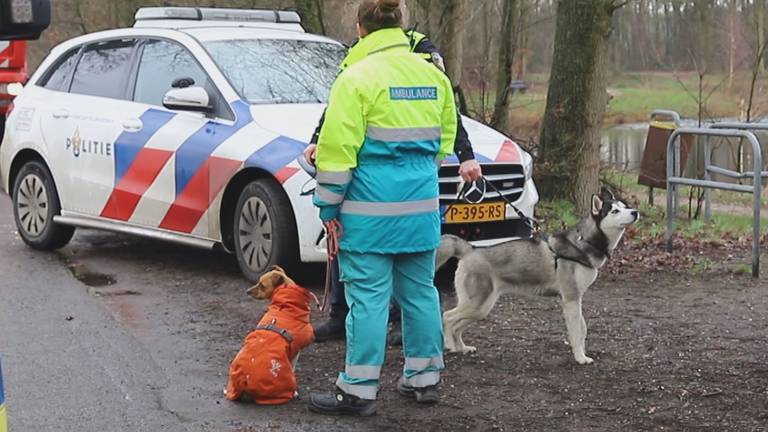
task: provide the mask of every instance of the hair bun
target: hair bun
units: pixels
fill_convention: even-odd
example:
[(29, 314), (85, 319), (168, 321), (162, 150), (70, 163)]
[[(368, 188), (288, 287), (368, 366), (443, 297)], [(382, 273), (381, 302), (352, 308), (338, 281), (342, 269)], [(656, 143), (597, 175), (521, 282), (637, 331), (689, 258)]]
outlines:
[(400, 7), (400, 0), (377, 0), (376, 5), (380, 10), (387, 12), (392, 12)]
[(402, 28), (402, 12), (400, 8), (400, 4), (402, 0), (364, 0), (358, 8), (358, 23), (369, 33), (388, 28)]

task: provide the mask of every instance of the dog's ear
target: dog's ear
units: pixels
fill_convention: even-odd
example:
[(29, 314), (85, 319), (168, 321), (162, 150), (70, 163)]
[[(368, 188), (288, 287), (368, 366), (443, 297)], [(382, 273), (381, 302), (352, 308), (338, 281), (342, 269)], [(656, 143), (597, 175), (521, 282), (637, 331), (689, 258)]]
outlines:
[(600, 214), (603, 205), (603, 201), (596, 195), (592, 195), (592, 214), (596, 216)]
[(285, 276), (282, 272), (276, 271), (272, 274), (272, 288), (276, 288), (284, 284), (285, 284)]
[(277, 265), (273, 265), (270, 269), (272, 271), (277, 271), (284, 274), (285, 273), (284, 269)]
[(599, 195), (603, 200), (616, 201), (616, 198), (613, 192), (610, 187), (606, 186), (602, 186)]

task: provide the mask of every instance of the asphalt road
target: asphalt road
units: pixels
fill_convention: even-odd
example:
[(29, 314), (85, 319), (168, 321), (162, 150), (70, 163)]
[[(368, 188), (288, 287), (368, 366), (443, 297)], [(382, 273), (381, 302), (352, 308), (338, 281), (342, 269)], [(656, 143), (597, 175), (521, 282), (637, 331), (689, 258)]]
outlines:
[[(16, 233), (9, 197), (0, 193), (0, 346), (10, 431), (180, 431), (347, 430), (354, 425), (349, 420), (320, 417), (306, 413), (305, 400), (279, 407), (265, 407), (227, 402), (223, 396), (228, 364), (244, 338), (266, 306), (243, 295), (248, 283), (240, 277), (235, 260), (228, 255), (111, 233), (78, 230), (72, 243), (58, 252), (40, 252), (27, 248)], [(303, 278), (318, 281), (319, 267), (309, 265)], [(334, 362), (344, 362), (340, 352)]]

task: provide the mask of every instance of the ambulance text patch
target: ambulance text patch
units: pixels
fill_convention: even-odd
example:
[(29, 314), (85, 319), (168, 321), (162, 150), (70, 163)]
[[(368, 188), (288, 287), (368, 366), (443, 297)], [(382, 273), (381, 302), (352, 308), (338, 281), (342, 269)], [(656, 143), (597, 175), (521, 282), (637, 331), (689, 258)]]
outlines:
[(437, 100), (437, 87), (390, 87), (389, 90), (391, 100)]

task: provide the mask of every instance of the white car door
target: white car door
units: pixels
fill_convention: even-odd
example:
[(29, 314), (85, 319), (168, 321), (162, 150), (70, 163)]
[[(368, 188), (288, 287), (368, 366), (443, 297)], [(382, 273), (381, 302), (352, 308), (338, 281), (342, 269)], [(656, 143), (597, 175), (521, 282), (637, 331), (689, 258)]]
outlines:
[(115, 153), (116, 143), (124, 133), (138, 133), (144, 128), (140, 120), (141, 107), (129, 100), (129, 80), (134, 67), (137, 42), (134, 38), (113, 39), (91, 43), (83, 47), (79, 54), (67, 95), (59, 98), (55, 108), (42, 118), (44, 132), (51, 156), (58, 168), (58, 189), (63, 192), (62, 205), (64, 210), (98, 217), (110, 198), (115, 184)]
[[(134, 86), (133, 99), (143, 110), (143, 118), (155, 128), (159, 127), (154, 135), (143, 141), (137, 141), (116, 162), (120, 172), (116, 188), (119, 192), (124, 187), (134, 188), (136, 200), (123, 199), (123, 217), (127, 216), (133, 223), (206, 237), (210, 234), (204, 215), (210, 204), (211, 196), (209, 170), (222, 168), (221, 164), (210, 158), (212, 151), (228, 135), (221, 128), (233, 123), (233, 113), (194, 56), (181, 44), (165, 39), (149, 39), (140, 42), (140, 58)], [(174, 87), (178, 87), (201, 86), (209, 94), (211, 110), (207, 112), (176, 111), (165, 108), (162, 103), (164, 95)], [(124, 179), (136, 171), (142, 171), (142, 176), (134, 176), (133, 184), (125, 185)], [(226, 161), (232, 171), (241, 165), (240, 161)]]
[[(40, 88), (27, 91), (28, 106), (25, 107), (25, 117), (33, 118), (40, 121), (40, 130), (45, 146), (51, 169), (55, 179), (61, 204), (64, 210), (69, 210), (71, 201), (76, 193), (70, 186), (76, 183), (72, 178), (71, 167), (74, 163), (70, 160), (72, 150), (65, 147), (70, 130), (74, 130), (69, 114), (70, 102), (68, 93), (74, 68), (79, 58), (82, 47), (78, 46), (69, 50), (58, 58), (48, 69), (37, 84)], [(23, 130), (28, 131), (33, 128), (26, 120), (21, 126)]]

